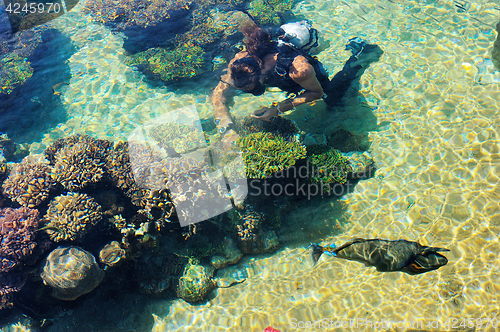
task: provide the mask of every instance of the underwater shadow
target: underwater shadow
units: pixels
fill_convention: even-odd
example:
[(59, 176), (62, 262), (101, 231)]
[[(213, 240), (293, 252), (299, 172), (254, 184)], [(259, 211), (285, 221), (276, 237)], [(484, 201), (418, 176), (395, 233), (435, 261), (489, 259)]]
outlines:
[[(67, 114), (63, 105), (57, 89), (68, 82), (71, 77), (70, 68), (67, 63), (68, 59), (77, 51), (69, 38), (54, 29), (42, 30), (36, 28), (31, 31), (24, 31), (13, 36), (13, 48), (7, 49), (8, 53), (4, 54), (5, 57), (12, 55), (18, 57), (26, 58), (33, 70), (32, 76), (26, 80), (24, 84), (15, 87), (10, 94), (0, 94), (0, 132), (6, 132), (10, 138), (19, 143), (28, 143), (41, 140), (44, 132), (67, 119)], [(32, 43), (40, 42), (29, 54), (23, 54), (23, 48)], [(28, 36), (25, 40), (21, 40), (24, 36)]]

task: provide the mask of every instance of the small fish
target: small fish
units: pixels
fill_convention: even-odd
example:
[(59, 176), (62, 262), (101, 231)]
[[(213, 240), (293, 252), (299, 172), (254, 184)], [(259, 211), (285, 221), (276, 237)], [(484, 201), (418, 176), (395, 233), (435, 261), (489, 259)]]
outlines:
[(392, 240), (369, 239), (356, 238), (337, 248), (333, 245), (323, 247), (316, 244), (310, 245), (313, 249), (312, 256), (315, 264), (320, 257), (322, 253), (327, 253), (334, 257), (361, 262), (368, 266), (374, 266), (380, 272), (401, 271), (413, 275), (435, 270), (448, 263), (447, 258), (439, 253), (450, 250), (443, 248), (423, 246), (418, 243), (405, 240)]
[(37, 231), (36, 229), (36, 232), (40, 231), (49, 230), (54, 231), (59, 233), (63, 233), (63, 230), (55, 226), (54, 226), (47, 225), (43, 227), (38, 229)]

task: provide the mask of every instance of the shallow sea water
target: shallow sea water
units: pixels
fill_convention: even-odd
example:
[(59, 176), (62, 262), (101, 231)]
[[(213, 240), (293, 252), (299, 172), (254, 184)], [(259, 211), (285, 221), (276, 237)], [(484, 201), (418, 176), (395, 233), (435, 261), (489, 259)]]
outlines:
[[(116, 330), (149, 330), (153, 321), (153, 331), (262, 331), (270, 325), (281, 331), (408, 331), (412, 330), (433, 331), (495, 331), (494, 326), (484, 327), (487, 320), (500, 320), (500, 288), (499, 279), (500, 189), (500, 73), (494, 70), (490, 58), (492, 44), (496, 38), (494, 27), (500, 19), (500, 4), (496, 1), (474, 1), (466, 12), (457, 11), (452, 1), (335, 1), (301, 1), (293, 8), (294, 14), (311, 20), (327, 44), (317, 56), (332, 74), (340, 70), (351, 53), (343, 49), (348, 38), (359, 36), (382, 47), (384, 54), (379, 62), (371, 65), (361, 78), (359, 94), (350, 95), (339, 112), (327, 113), (321, 101), (311, 106), (302, 106), (289, 116), (305, 131), (321, 135), (340, 127), (355, 133), (366, 133), (371, 144), (369, 150), (378, 167), (375, 176), (357, 183), (352, 192), (339, 199), (327, 198), (305, 203), (286, 215), (287, 228), (281, 231), (285, 245), (275, 254), (245, 258), (241, 263), (218, 273), (240, 273), (247, 277), (245, 282), (231, 287), (217, 289), (207, 303), (193, 306), (182, 300), (128, 299), (131, 303), (116, 303), (107, 317), (116, 320)], [(42, 139), (30, 145), (32, 152), (40, 152), (54, 140), (77, 133), (85, 133), (99, 138), (123, 140), (139, 125), (175, 108), (194, 105), (204, 119), (213, 116), (208, 97), (208, 92), (176, 93), (164, 88), (151, 88), (141, 76), (123, 63), (122, 37), (80, 15), (78, 7), (52, 24), (72, 40), (78, 50), (67, 61), (72, 77), (60, 90), (67, 118), (45, 132)], [(405, 239), (423, 244), (448, 248), (448, 264), (436, 271), (414, 276), (403, 273), (380, 273), (359, 263), (336, 259), (324, 255), (313, 268), (303, 244), (313, 242), (341, 244), (355, 237), (395, 239)], [(47, 331), (107, 330), (84, 318), (100, 308), (98, 303), (90, 302), (88, 308), (80, 308), (56, 321)], [(279, 93), (266, 93), (263, 97), (237, 96), (232, 112), (239, 118), (283, 96)], [(405, 322), (414, 326), (371, 327), (361, 322)], [(359, 325), (333, 327), (330, 320), (344, 323), (359, 320)], [(298, 324), (308, 322), (318, 323), (313, 329), (298, 328)], [(452, 317), (457, 329), (442, 325)], [(474, 322), (464, 329), (462, 318)], [(336, 230), (338, 220), (342, 221), (342, 229)]]

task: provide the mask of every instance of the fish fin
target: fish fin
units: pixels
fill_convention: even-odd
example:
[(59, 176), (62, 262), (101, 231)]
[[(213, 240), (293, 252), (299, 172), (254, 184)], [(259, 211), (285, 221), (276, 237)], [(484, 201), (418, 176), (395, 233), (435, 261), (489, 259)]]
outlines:
[(311, 244), (310, 247), (312, 247), (312, 252), (313, 266), (315, 265), (321, 256), (324, 251), (324, 248), (321, 246), (317, 244)]
[(370, 241), (370, 239), (358, 238), (354, 238), (345, 243), (332, 251), (332, 252), (336, 254), (343, 249), (353, 244), (354, 243), (356, 243)]
[(422, 253), (423, 254), (435, 253), (440, 252), (446, 252), (450, 251), (449, 249), (436, 247), (425, 247)]

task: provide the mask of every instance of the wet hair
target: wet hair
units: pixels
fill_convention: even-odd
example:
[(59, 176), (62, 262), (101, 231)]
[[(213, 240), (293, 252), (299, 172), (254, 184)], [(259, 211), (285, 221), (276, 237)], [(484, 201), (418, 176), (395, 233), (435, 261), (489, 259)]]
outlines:
[(247, 52), (251, 55), (255, 56), (261, 59), (266, 55), (273, 52), (275, 48), (275, 43), (271, 41), (271, 35), (267, 30), (260, 28), (255, 25), (246, 25), (241, 28), (241, 30), (245, 37), (243, 41), (246, 47)]
[(260, 77), (261, 69), (260, 69), (262, 62), (259, 58), (252, 56), (248, 56), (235, 60), (231, 65), (231, 78), (235, 87), (239, 89), (247, 86), (258, 81)]

